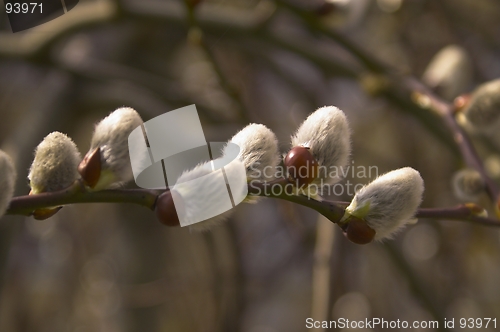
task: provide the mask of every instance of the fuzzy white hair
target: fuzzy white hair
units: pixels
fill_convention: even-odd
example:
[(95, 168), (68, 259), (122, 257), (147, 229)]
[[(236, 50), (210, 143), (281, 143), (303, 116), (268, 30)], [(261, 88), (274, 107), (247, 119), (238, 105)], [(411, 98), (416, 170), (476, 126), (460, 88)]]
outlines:
[[(237, 158), (243, 163), (246, 169), (248, 179), (253, 180), (268, 181), (275, 178), (276, 168), (279, 163), (280, 159), (278, 148), (278, 141), (274, 133), (264, 125), (252, 123), (248, 125), (231, 138), (229, 142), (239, 145), (240, 151)], [(223, 155), (225, 153), (227, 147), (223, 151)]]
[(1, 187), (0, 196), (0, 217), (4, 214), (8, 207), (13, 196), (15, 187), (16, 176), (16, 172), (15, 168), (11, 159), (4, 151), (0, 150), (0, 175), (1, 173), (0, 182), (0, 189)]
[(113, 187), (132, 180), (133, 176), (130, 161), (128, 145), (128, 137), (133, 130), (139, 126), (141, 126), (143, 122), (140, 116), (134, 109), (128, 107), (124, 107), (116, 110), (102, 120), (96, 126), (92, 138), (89, 153), (92, 153), (95, 149), (99, 147), (101, 151), (101, 177), (93, 189), (98, 190)]
[[(193, 231), (207, 231), (221, 224), (228, 219), (231, 214), (231, 209), (208, 219), (191, 224), (194, 220), (198, 220), (200, 215), (205, 214), (229, 198), (227, 190), (220, 191), (220, 184), (226, 182), (223, 173), (219, 171), (213, 171), (211, 162), (200, 164), (191, 170), (184, 172), (178, 179), (172, 190), (177, 192), (182, 200), (182, 205), (180, 214), (185, 222), (189, 224), (189, 229)], [(230, 167), (236, 166), (239, 162), (234, 162), (223, 167), (227, 172)], [(195, 186), (185, 185), (181, 184), (190, 181), (197, 179)]]
[[(295, 134), (291, 139), (292, 147), (299, 146), (308, 147), (320, 166), (318, 176), (309, 186), (315, 185), (316, 189), (318, 185), (333, 184), (341, 180), (339, 175), (342, 174), (341, 169), (347, 165), (351, 151), (351, 133), (346, 116), (341, 110), (333, 106), (325, 106), (312, 113), (308, 117), (300, 126)], [(331, 177), (333, 171), (337, 176)]]
[(37, 146), (33, 163), (32, 163), (28, 177), (32, 189), (32, 193), (50, 192), (64, 189), (70, 186), (80, 176), (77, 170), (79, 162), (81, 161), (81, 155), (72, 139), (60, 132), (52, 132), (44, 138), (42, 142)]
[(352, 215), (359, 218), (364, 219), (369, 227), (376, 231), (375, 240), (381, 240), (385, 238), (390, 238), (400, 230), (404, 225), (415, 221), (414, 216), (421, 203), (424, 190), (424, 183), (419, 172), (410, 167), (398, 169), (382, 175), (358, 191), (351, 203), (346, 209), (346, 215)]

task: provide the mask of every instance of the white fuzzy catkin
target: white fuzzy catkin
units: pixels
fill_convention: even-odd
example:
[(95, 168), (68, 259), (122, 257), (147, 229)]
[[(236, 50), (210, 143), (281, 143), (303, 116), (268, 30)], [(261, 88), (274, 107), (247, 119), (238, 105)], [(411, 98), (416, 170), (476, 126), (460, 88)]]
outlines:
[(439, 51), (432, 59), (428, 65), (422, 77), (423, 82), (432, 88), (437, 90), (444, 98), (451, 100), (466, 91), (472, 79), (472, 66), (470, 58), (465, 49), (457, 45), (448, 45)]
[[(220, 181), (224, 181), (223, 173), (217, 171), (217, 177), (206, 177), (206, 175), (213, 173), (211, 163), (204, 163), (197, 166), (193, 169), (185, 172), (179, 177), (176, 183), (181, 183), (198, 179), (196, 186), (192, 188), (190, 186), (176, 187), (175, 185), (173, 189), (178, 193), (182, 200), (182, 207), (185, 220), (189, 223), (198, 216), (203, 214), (214, 206), (219, 204), (223, 200), (228, 199), (227, 192), (219, 191), (217, 185)], [(232, 209), (208, 219), (189, 225), (189, 229), (193, 231), (207, 231), (223, 223), (230, 216)]]
[[(252, 123), (248, 125), (231, 138), (230, 142), (236, 144), (241, 148), (237, 158), (243, 163), (246, 169), (248, 180), (268, 181), (274, 179), (276, 174), (276, 168), (279, 163), (280, 159), (278, 148), (278, 141), (274, 133), (264, 125)], [(223, 154), (226, 153), (224, 148)]]
[(333, 184), (341, 180), (342, 169), (347, 165), (351, 151), (351, 133), (346, 116), (341, 110), (333, 106), (325, 106), (312, 113), (300, 126), (295, 134), (291, 139), (292, 147), (299, 146), (308, 147), (310, 151), (319, 164), (319, 169), (318, 176), (309, 186), (310, 191), (313, 192), (313, 186), (317, 189), (325, 185)]
[(116, 110), (102, 120), (96, 126), (92, 138), (89, 153), (92, 153), (98, 146), (101, 150), (101, 175), (93, 190), (98, 190), (114, 187), (133, 179), (128, 146), (128, 137), (132, 131), (143, 123), (139, 114), (133, 108), (124, 107)]
[(414, 216), (418, 208), (421, 203), (424, 190), (424, 183), (418, 171), (410, 167), (405, 167), (382, 175), (358, 191), (351, 203), (346, 209), (346, 214), (345, 218), (351, 215), (364, 220), (370, 228), (376, 231), (375, 240), (380, 240), (386, 238), (390, 238), (406, 224), (415, 221)]
[(16, 177), (16, 172), (15, 168), (11, 159), (4, 151), (0, 150), (0, 216), (3, 216), (9, 205), (14, 193)]
[(477, 130), (490, 131), (499, 131), (500, 109), (500, 79), (490, 81), (480, 85), (472, 92), (470, 101), (469, 102), (463, 111), (463, 115), (469, 125)]
[(452, 179), (452, 183), (453, 191), (455, 195), (459, 200), (467, 202), (473, 202), (477, 201), (480, 195), (484, 192), (485, 188), (485, 184), (480, 174), (476, 170), (472, 169), (464, 169), (455, 173)]
[(77, 170), (79, 162), (81, 161), (81, 156), (74, 142), (65, 134), (58, 132), (52, 132), (44, 138), (42, 142), (37, 147), (35, 151), (35, 155), (28, 177), (30, 181), (30, 186), (33, 194), (56, 191), (64, 189), (70, 186), (74, 181), (80, 177)]

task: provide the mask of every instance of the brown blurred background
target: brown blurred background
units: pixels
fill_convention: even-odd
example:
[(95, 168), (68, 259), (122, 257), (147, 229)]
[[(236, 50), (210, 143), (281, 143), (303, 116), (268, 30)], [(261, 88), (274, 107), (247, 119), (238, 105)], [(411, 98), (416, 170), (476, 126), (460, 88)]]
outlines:
[[(449, 134), (442, 125), (389, 98), (375, 95), (384, 82), (342, 45), (342, 38), (350, 39), (370, 56), (406, 74), (422, 77), (442, 96), (450, 100), (480, 83), (500, 76), (500, 2), (494, 0), (297, 0), (293, 1), (213, 0), (201, 1), (190, 20), (182, 0), (82, 1), (70, 13), (37, 28), (13, 34), (3, 10), (0, 19), (0, 146), (14, 158), (19, 173), (16, 196), (29, 193), (26, 177), (35, 146), (51, 131), (64, 131), (75, 140), (82, 153), (87, 151), (94, 122), (121, 106), (135, 107), (145, 121), (165, 112), (194, 103), (198, 109), (207, 141), (224, 141), (250, 122), (263, 123), (276, 132), (283, 153), (289, 148), (289, 137), (308, 114), (323, 105), (336, 105), (345, 111), (353, 129), (353, 166), (377, 166), (380, 174), (407, 165), (419, 169), (426, 183), (425, 208), (457, 205), (450, 184), (451, 175), (464, 165), (445, 141)], [(67, 207), (48, 221), (6, 215), (0, 222), (0, 331), (82, 332), (93, 331), (203, 331), (282, 332), (307, 331), (306, 319), (362, 319), (376, 317), (391, 320), (438, 320), (443, 331), (443, 320), (466, 318), (497, 318), (500, 325), (500, 231), (457, 221), (420, 220), (390, 241), (360, 246), (348, 242), (337, 227), (310, 209), (273, 199), (263, 199), (256, 205), (240, 205), (227, 224), (207, 233), (191, 233), (186, 229), (167, 228), (155, 221), (154, 214), (142, 207), (119, 204), (89, 204)], [(493, 177), (499, 178), (500, 161), (493, 145), (479, 139), (475, 142)], [(455, 52), (428, 68), (433, 56), (451, 44)], [(351, 183), (365, 183), (373, 179), (347, 177)], [(487, 197), (480, 197), (479, 203), (489, 208)], [(331, 199), (350, 200), (347, 193)], [(317, 26), (339, 34), (331, 36)]]

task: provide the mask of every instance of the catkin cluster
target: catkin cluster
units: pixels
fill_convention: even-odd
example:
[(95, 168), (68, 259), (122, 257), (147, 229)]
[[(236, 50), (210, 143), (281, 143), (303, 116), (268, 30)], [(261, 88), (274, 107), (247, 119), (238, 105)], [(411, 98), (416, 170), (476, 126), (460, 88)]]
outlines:
[[(309, 115), (292, 136), (290, 149), (283, 159), (279, 158), (278, 142), (273, 132), (262, 124), (250, 124), (237, 133), (229, 142), (237, 144), (240, 149), (237, 159), (245, 166), (247, 181), (270, 182), (270, 185), (292, 185), (294, 189), (293, 194), (321, 200), (321, 188), (335, 183), (341, 180), (341, 169), (348, 164), (351, 151), (351, 132), (345, 113), (332, 105), (321, 108)], [(417, 209), (421, 202), (424, 189), (423, 181), (417, 170), (407, 167), (386, 174), (373, 181), (356, 194), (340, 223), (349, 239), (360, 244), (391, 237), (406, 224), (412, 221)], [(156, 206), (156, 212), (160, 221), (167, 225), (179, 226), (179, 215), (183, 215), (183, 220), (188, 220), (199, 212), (206, 210), (223, 198), (219, 192), (211, 190), (221, 178), (205, 176), (211, 173), (210, 163), (203, 163), (183, 173), (176, 183), (181, 183), (195, 179), (201, 179), (196, 188), (185, 187), (181, 190), (172, 189), (159, 196)], [(229, 211), (190, 225), (191, 230), (207, 230), (227, 219), (231, 212)], [(281, 176), (278, 171), (280, 164), (287, 170)], [(214, 192), (209, 196), (199, 193)], [(222, 154), (227, 152), (225, 147)]]
[[(92, 136), (90, 149), (82, 159), (77, 147), (70, 137), (60, 132), (53, 132), (47, 135), (36, 148), (34, 157), (28, 177), (31, 189), (31, 195), (62, 190), (67, 188), (80, 179), (89, 190), (101, 190), (118, 186), (132, 179), (132, 173), (129, 156), (128, 145), (128, 137), (132, 130), (141, 125), (142, 120), (138, 113), (131, 108), (124, 107), (116, 110), (96, 125)], [(45, 219), (56, 213), (61, 207), (52, 207), (32, 211), (35, 219)]]
[[(252, 182), (267, 182), (271, 185), (293, 186), (292, 195), (303, 195), (313, 199), (321, 200), (321, 189), (342, 180), (343, 168), (347, 166), (351, 152), (351, 132), (345, 113), (334, 106), (325, 106), (310, 114), (292, 135), (290, 148), (283, 158), (279, 154), (278, 141), (274, 133), (262, 124), (249, 124), (232, 137), (221, 151), (222, 158), (202, 163), (182, 173), (173, 187), (159, 196), (155, 208), (159, 220), (169, 226), (187, 225), (194, 230), (207, 230), (227, 219), (233, 209), (219, 209), (220, 202), (232, 195), (232, 206), (238, 196), (238, 202), (256, 202), (257, 196), (247, 196), (247, 186)], [(118, 186), (133, 178), (128, 147), (128, 135), (144, 122), (133, 108), (122, 107), (111, 113), (95, 126), (89, 150), (82, 159), (74, 142), (65, 134), (54, 132), (46, 136), (36, 149), (29, 175), (31, 194), (64, 190), (76, 182), (82, 183), (91, 191), (101, 190)], [(383, 175), (364, 187), (356, 194), (339, 223), (349, 239), (360, 244), (391, 237), (414, 217), (416, 210), (421, 203), (424, 186), (422, 178), (416, 170), (406, 167)], [(45, 219), (56, 213), (61, 207), (51, 207), (32, 212), (36, 219)], [(8, 158), (0, 153), (0, 167), (9, 172)], [(214, 165), (225, 164), (227, 159), (233, 160), (220, 169)], [(231, 182), (229, 178), (243, 179), (243, 183)], [(219, 190), (221, 186), (232, 190), (231, 195), (225, 190)], [(11, 190), (5, 190), (5, 197), (11, 197)], [(0, 201), (0, 211), (7, 206)], [(4, 187), (8, 189), (13, 184), (5, 183)], [(279, 173), (280, 166), (285, 172)], [(235, 155), (235, 145), (239, 150)]]
[(142, 119), (134, 109), (124, 107), (116, 110), (102, 120), (96, 125), (92, 136), (90, 149), (82, 160), (81, 156), (75, 143), (66, 135), (58, 132), (54, 132), (47, 135), (35, 150), (35, 155), (28, 178), (30, 182), (32, 194), (57, 191), (67, 188), (78, 179), (82, 178), (83, 182), (92, 190), (100, 190), (115, 187), (132, 179), (132, 173), (129, 156), (128, 145), (128, 136), (134, 129), (142, 124)]

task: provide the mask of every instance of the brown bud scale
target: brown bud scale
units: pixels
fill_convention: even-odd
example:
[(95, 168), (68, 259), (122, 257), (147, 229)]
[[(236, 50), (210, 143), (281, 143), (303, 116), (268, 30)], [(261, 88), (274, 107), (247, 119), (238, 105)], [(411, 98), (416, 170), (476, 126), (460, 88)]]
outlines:
[(33, 214), (34, 219), (39, 220), (44, 220), (49, 218), (53, 216), (61, 209), (62, 209), (62, 206), (54, 208), (41, 208), (33, 211), (32, 216)]
[(98, 182), (101, 175), (101, 151), (99, 147), (88, 153), (87, 153), (84, 158), (80, 163), (78, 167), (78, 171), (87, 186), (93, 189)]
[(359, 244), (367, 244), (373, 241), (376, 233), (372, 228), (370, 228), (364, 220), (351, 216), (345, 228), (345, 232), (344, 233), (349, 240), (354, 243)]

